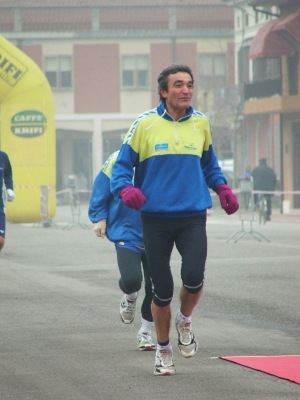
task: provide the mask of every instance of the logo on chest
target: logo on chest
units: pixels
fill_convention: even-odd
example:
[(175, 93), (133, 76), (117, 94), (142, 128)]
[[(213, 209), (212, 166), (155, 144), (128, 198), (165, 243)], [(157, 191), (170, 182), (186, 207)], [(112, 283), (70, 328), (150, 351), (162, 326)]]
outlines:
[(169, 146), (168, 143), (162, 143), (160, 144), (155, 144), (154, 148), (155, 152), (160, 152), (167, 151), (169, 150)]
[(191, 143), (188, 145), (183, 147), (189, 150), (196, 150), (198, 149), (194, 146), (194, 142), (192, 143)]

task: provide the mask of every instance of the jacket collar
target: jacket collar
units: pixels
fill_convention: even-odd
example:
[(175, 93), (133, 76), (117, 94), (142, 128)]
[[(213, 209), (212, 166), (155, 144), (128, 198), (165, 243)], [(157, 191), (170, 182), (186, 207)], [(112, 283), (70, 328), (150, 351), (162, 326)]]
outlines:
[[(169, 121), (174, 121), (172, 117), (168, 114), (167, 110), (166, 110), (164, 102), (161, 102), (159, 106), (157, 107), (157, 111), (158, 115), (165, 119)], [(188, 119), (193, 114), (193, 110), (194, 111), (192, 106), (190, 106), (186, 109), (186, 113), (185, 116), (179, 119), (178, 122), (182, 122)]]

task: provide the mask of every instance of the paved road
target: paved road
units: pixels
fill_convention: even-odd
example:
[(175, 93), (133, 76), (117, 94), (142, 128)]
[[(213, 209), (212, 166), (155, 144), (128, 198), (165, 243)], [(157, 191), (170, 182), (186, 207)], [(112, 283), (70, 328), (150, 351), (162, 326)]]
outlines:
[[(18, 400), (126, 400), (194, 399), (213, 400), (267, 400), (300, 399), (300, 385), (227, 362), (217, 357), (235, 355), (273, 355), (300, 354), (299, 328), (300, 324), (299, 293), (300, 219), (275, 215), (272, 222), (262, 227), (255, 223), (253, 227), (267, 237), (271, 243), (257, 240), (249, 233), (236, 243), (227, 240), (231, 234), (241, 229), (241, 223), (237, 215), (229, 217), (216, 208), (208, 218), (209, 252), (208, 256), (205, 291), (193, 318), (193, 326), (200, 345), (198, 354), (192, 359), (182, 359), (176, 349), (176, 333), (173, 325), (171, 337), (175, 352), (176, 375), (171, 377), (157, 377), (153, 376), (154, 352), (139, 352), (134, 345), (140, 321), (140, 309), (132, 325), (124, 326), (119, 319), (118, 310), (121, 295), (118, 285), (118, 272), (113, 244), (95, 237), (86, 215), (86, 206), (82, 207), (81, 222), (89, 224), (91, 230), (75, 225), (69, 230), (61, 228), (73, 219), (68, 207), (59, 205), (54, 221), (58, 227), (48, 227), (17, 224), (8, 224), (6, 245), (0, 256), (0, 282), (1, 302), (0, 325), (0, 398)], [(178, 307), (180, 258), (175, 250), (171, 262), (175, 278), (174, 314)]]

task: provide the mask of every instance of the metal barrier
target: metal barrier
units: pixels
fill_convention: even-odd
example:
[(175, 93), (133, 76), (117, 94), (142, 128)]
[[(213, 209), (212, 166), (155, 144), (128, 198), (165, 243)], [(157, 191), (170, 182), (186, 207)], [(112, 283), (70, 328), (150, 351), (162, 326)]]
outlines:
[(69, 187), (70, 202), (71, 208), (72, 217), (73, 221), (62, 228), (64, 230), (70, 230), (72, 227), (77, 226), (81, 227), (83, 229), (90, 229), (90, 228), (87, 224), (83, 223), (80, 222), (81, 209), (80, 208), (80, 199), (79, 195), (78, 186), (77, 184), (70, 184)]
[[(268, 242), (271, 241), (259, 232), (253, 230), (253, 225), (252, 225), (256, 218), (256, 208), (254, 200), (253, 185), (253, 180), (252, 176), (247, 178), (239, 178), (239, 189), (237, 194), (240, 208), (239, 209), (239, 218), (241, 222), (241, 230), (235, 232), (228, 238), (226, 242), (231, 241), (229, 240), (234, 239), (234, 244), (247, 234), (252, 235), (256, 240), (260, 241), (262, 239)], [(249, 230), (245, 230), (244, 223), (248, 222), (249, 226)]]

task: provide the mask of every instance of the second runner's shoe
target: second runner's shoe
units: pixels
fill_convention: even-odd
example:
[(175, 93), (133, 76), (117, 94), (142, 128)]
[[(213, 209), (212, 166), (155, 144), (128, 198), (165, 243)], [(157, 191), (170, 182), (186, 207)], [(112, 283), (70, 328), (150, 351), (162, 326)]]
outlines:
[(137, 345), (140, 351), (145, 351), (154, 350), (156, 346), (155, 345), (152, 341), (151, 335), (146, 333), (142, 333), (144, 334), (138, 334), (137, 339)]
[(132, 302), (128, 301), (126, 294), (125, 293), (120, 303), (120, 316), (122, 320), (125, 324), (129, 324), (134, 320), (135, 314), (136, 304), (136, 300)]

